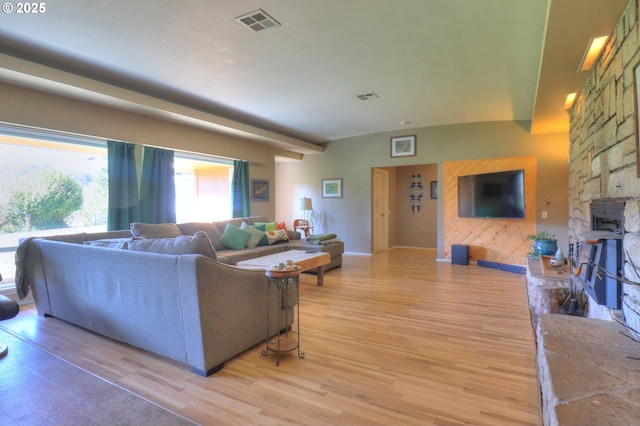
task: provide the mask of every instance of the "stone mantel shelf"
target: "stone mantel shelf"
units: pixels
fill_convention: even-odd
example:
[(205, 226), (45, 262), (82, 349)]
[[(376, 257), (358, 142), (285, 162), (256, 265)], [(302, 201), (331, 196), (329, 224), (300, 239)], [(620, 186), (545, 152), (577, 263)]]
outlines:
[(622, 240), (624, 235), (608, 231), (586, 231), (581, 236), (584, 240), (588, 241), (606, 239), (617, 239)]

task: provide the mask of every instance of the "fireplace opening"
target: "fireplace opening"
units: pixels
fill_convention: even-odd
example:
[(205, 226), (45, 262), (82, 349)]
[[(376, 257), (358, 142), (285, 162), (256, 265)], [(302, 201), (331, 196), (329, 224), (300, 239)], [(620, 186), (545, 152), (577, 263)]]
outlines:
[(595, 302), (613, 309), (621, 309), (622, 289), (621, 281), (617, 278), (623, 278), (622, 267), (623, 263), (622, 252), (622, 241), (624, 230), (624, 201), (600, 201), (591, 203), (591, 225), (592, 231), (584, 233), (578, 247), (577, 259), (578, 267), (576, 274), (570, 277), (585, 290)]
[(591, 203), (591, 229), (595, 231), (607, 231), (622, 235), (624, 232), (624, 209), (625, 203), (620, 201), (597, 201)]

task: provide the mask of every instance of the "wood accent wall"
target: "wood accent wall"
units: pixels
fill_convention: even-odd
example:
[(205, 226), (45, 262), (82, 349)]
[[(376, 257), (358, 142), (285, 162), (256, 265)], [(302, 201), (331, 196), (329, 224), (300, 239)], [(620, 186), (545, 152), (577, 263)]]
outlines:
[[(470, 261), (482, 260), (517, 265), (525, 264), (527, 255), (531, 250), (532, 242), (526, 239), (526, 235), (535, 233), (536, 223), (537, 159), (533, 156), (466, 161), (443, 162), (443, 225), (444, 257), (451, 259), (451, 244), (462, 244), (470, 246)], [(512, 170), (525, 169), (525, 219), (497, 219), (463, 218), (458, 217), (458, 176)]]

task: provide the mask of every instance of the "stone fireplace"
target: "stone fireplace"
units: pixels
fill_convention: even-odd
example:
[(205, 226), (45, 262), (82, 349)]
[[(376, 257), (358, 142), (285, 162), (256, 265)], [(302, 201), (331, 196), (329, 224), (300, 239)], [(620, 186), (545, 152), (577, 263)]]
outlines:
[[(586, 241), (589, 232), (601, 231), (619, 235), (619, 241), (609, 245), (619, 245), (620, 255), (619, 264), (611, 264), (607, 269), (625, 280), (640, 283), (640, 167), (638, 163), (637, 106), (635, 93), (637, 66), (640, 61), (640, 46), (638, 13), (640, 9), (640, 0), (630, 0), (626, 9), (620, 18), (602, 54), (588, 76), (577, 101), (569, 112), (570, 127), (569, 176), (569, 242), (574, 244)], [(633, 330), (640, 331), (640, 287), (629, 283), (621, 282), (616, 306), (598, 302), (597, 295), (591, 294), (589, 317), (601, 319), (616, 319), (623, 322)]]
[(539, 374), (543, 401), (543, 420), (545, 424), (636, 424), (640, 414), (640, 381), (640, 345), (630, 337), (640, 338), (640, 285), (640, 251), (640, 148), (637, 122), (640, 116), (635, 87), (640, 83), (638, 65), (640, 61), (640, 0), (629, 1), (601, 55), (588, 75), (577, 100), (569, 111), (570, 131), (568, 196), (569, 200), (568, 236), (570, 245), (581, 244), (581, 262), (590, 260), (609, 273), (597, 280), (593, 270), (584, 269), (578, 274), (589, 296), (587, 318), (565, 315), (541, 315), (537, 330)]
[(626, 281), (622, 283), (622, 312), (625, 323), (634, 334), (636, 339), (640, 339), (640, 285), (632, 284), (628, 282), (640, 283), (640, 200), (633, 200), (625, 203), (624, 215), (625, 217), (625, 230), (623, 243), (622, 247), (624, 259), (623, 274)]

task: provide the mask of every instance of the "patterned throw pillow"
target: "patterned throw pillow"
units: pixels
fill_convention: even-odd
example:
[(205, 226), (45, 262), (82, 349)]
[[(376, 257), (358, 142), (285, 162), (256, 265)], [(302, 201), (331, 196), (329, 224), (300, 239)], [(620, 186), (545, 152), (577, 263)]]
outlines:
[(286, 231), (281, 229), (282, 230), (268, 231), (267, 230), (266, 235), (269, 245), (271, 245), (289, 242)]

